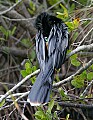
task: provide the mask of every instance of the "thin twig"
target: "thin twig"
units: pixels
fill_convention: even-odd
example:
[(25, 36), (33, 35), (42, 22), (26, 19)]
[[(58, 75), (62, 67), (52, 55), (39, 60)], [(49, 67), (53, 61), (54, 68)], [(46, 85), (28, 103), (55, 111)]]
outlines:
[(81, 96), (85, 97), (93, 83), (93, 79), (86, 88), (81, 95)]
[(12, 6), (6, 10), (2, 12), (0, 12), (0, 16), (1, 15), (5, 14), (10, 11), (22, 1), (23, 0), (20, 0)]
[(34, 76), (40, 72), (40, 69), (37, 70), (24, 78), (23, 80), (16, 85), (11, 89), (8, 91), (7, 92), (5, 95), (0, 98), (0, 102), (2, 102), (7, 96), (11, 95), (11, 93), (17, 89), (19, 87), (25, 82), (29, 79)]
[(63, 80), (54, 84), (53, 87), (59, 87), (64, 83), (72, 80), (74, 76), (81, 74), (83, 71), (90, 67), (93, 63), (93, 59), (92, 59), (87, 63), (86, 64), (86, 65), (82, 67), (74, 74)]
[(79, 46), (83, 43), (86, 37), (90, 34), (93, 29), (92, 27), (84, 37), (80, 43)]
[(36, 19), (36, 17), (29, 18), (19, 19), (12, 19), (8, 17), (4, 16), (1, 16), (1, 17), (10, 21), (27, 21)]
[(68, 107), (72, 107), (76, 108), (74, 107), (78, 108), (82, 108), (87, 109), (85, 108), (89, 109), (93, 109), (93, 105), (80, 104), (72, 103), (68, 102), (64, 101), (66, 102), (59, 102), (57, 103), (61, 106)]
[(67, 55), (66, 59), (67, 59), (71, 56), (81, 51), (86, 50), (92, 50), (93, 48), (93, 43), (89, 45), (83, 45), (78, 47), (70, 53)]

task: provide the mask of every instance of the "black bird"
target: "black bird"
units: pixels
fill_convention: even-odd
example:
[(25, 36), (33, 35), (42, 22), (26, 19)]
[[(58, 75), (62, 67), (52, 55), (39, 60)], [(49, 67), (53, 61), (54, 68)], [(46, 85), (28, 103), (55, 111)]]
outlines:
[(38, 31), (36, 35), (36, 52), (40, 67), (41, 70), (28, 96), (28, 102), (30, 102), (31, 106), (37, 106), (42, 104), (46, 104), (49, 101), (50, 93), (52, 89), (53, 80), (54, 74), (55, 69), (59, 69), (64, 62), (65, 62), (66, 54), (68, 47), (68, 31), (67, 27), (61, 19), (57, 18), (54, 16), (50, 15), (45, 12), (43, 13), (41, 13), (36, 19), (35, 25)]

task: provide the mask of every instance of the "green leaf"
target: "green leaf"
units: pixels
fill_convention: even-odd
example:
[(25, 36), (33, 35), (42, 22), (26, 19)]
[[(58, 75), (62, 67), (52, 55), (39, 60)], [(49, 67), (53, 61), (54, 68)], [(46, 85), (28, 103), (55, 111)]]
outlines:
[(44, 119), (46, 116), (42, 109), (38, 111), (35, 113), (35, 118), (38, 120), (44, 120)]
[(70, 30), (74, 30), (74, 26), (73, 22), (65, 22), (65, 23), (68, 27)]
[(35, 66), (33, 66), (32, 69), (33, 72), (37, 70), (37, 67)]
[(5, 103), (5, 99), (1, 102), (0, 103), (0, 107), (2, 107)]
[(70, 57), (72, 59), (77, 59), (77, 54), (75, 54)]
[(66, 120), (70, 120), (69, 119), (70, 114), (67, 114), (66, 119)]
[(64, 92), (60, 87), (59, 90), (58, 90), (62, 98), (63, 97), (65, 96)]
[(68, 97), (65, 93), (60, 87), (58, 90), (61, 96), (62, 100), (67, 100), (68, 98)]
[(31, 53), (31, 58), (33, 61), (36, 57), (36, 55), (35, 50), (32, 50)]
[(80, 74), (80, 75), (82, 79), (86, 79), (87, 78), (87, 74), (86, 70), (81, 73), (83, 74)]
[(58, 117), (56, 111), (54, 113), (54, 118), (57, 120), (58, 120)]
[(26, 71), (27, 70), (22, 70), (20, 71), (22, 76), (25, 77), (28, 75)]
[(16, 0), (16, 4), (18, 1), (19, 0)]
[(68, 49), (70, 50), (67, 50), (67, 54), (68, 54), (73, 50)]
[(48, 108), (47, 112), (50, 113), (51, 113), (51, 111), (54, 105), (54, 100), (52, 99), (49, 104), (48, 107)]
[(27, 74), (33, 73), (32, 72), (32, 68), (26, 68), (26, 70)]
[(31, 78), (30, 79), (32, 83), (33, 85), (36, 79), (36, 76), (35, 76)]
[(60, 1), (58, 0), (48, 0), (48, 1), (51, 6), (57, 3), (58, 2)]
[(7, 31), (4, 27), (0, 26), (0, 30), (5, 36), (7, 32)]
[(78, 28), (80, 21), (80, 19), (79, 18), (75, 18), (73, 21), (69, 22), (65, 22), (65, 23), (71, 31), (72, 30), (73, 30)]
[(34, 11), (28, 8), (29, 13), (32, 15), (34, 14)]
[(71, 61), (71, 64), (75, 66), (80, 66), (81, 63), (77, 60), (77, 54), (75, 54), (70, 57)]
[(7, 40), (9, 36), (9, 31), (7, 30), (5, 35), (6, 37)]
[(81, 63), (77, 60), (75, 59), (71, 59), (71, 64), (77, 67), (80, 66)]
[(13, 36), (14, 32), (15, 34), (16, 26), (12, 29), (11, 33)]
[(87, 78), (89, 81), (93, 79), (93, 72), (89, 72), (87, 75)]
[(72, 85), (77, 88), (82, 88), (84, 85), (84, 80), (82, 76), (83, 75), (79, 75), (75, 76), (71, 82)]
[(35, 10), (35, 5), (31, 0), (29, 4), (30, 6), (30, 7), (34, 12)]
[(57, 17), (63, 20), (64, 20), (68, 18), (68, 11), (61, 3), (60, 5), (63, 10), (63, 13), (59, 12), (55, 12), (57, 13)]
[(25, 64), (25, 69), (31, 68), (30, 64), (31, 63), (27, 62)]
[(31, 45), (31, 43), (29, 39), (25, 39), (25, 38), (21, 40), (22, 44), (26, 47), (29, 48)]
[(55, 109), (60, 110), (62, 109), (60, 105), (59, 106), (58, 102), (56, 102), (57, 108)]
[(70, 13), (74, 11), (75, 9), (75, 5), (76, 4), (72, 3), (69, 11), (70, 11)]
[(90, 67), (93, 71), (93, 63)]

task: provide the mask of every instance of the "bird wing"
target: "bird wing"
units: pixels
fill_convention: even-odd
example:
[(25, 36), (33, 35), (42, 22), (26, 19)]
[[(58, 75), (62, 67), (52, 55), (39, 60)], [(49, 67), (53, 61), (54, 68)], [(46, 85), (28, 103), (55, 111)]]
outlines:
[(58, 68), (61, 67), (61, 66), (64, 62), (66, 56), (66, 52), (68, 47), (68, 32), (67, 27), (63, 22), (61, 23), (59, 25), (59, 23), (55, 25), (55, 23), (50, 32), (50, 34), (48, 40), (48, 55), (50, 59), (52, 57), (53, 62), (53, 66), (54, 68)]
[(36, 51), (37, 57), (41, 70), (44, 69), (45, 65), (45, 43), (44, 38), (40, 30), (36, 35)]

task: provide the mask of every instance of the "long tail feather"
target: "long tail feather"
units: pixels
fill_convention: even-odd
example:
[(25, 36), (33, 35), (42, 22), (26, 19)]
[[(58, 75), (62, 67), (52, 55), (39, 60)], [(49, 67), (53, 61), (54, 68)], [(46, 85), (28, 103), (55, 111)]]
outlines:
[(50, 69), (45, 68), (47, 69), (45, 71), (41, 71), (38, 76), (33, 86), (32, 87), (32, 88), (28, 96), (28, 102), (30, 102), (31, 106), (39, 106), (41, 104), (45, 104), (49, 101), (50, 93), (52, 88), (53, 78), (53, 74), (54, 70), (51, 68), (49, 68), (50, 66), (48, 68)]

